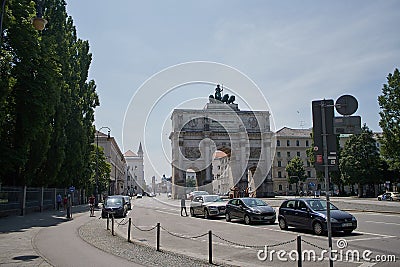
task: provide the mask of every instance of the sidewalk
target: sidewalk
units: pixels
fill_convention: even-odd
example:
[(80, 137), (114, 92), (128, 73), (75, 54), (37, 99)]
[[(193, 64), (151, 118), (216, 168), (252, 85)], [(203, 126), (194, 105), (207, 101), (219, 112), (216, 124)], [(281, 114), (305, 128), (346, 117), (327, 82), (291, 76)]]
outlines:
[[(51, 211), (38, 212), (30, 213), (24, 216), (12, 216), (0, 218), (0, 266), (51, 266), (40, 255), (36, 249), (33, 241), (38, 232), (43, 228), (56, 226), (69, 220), (66, 217), (66, 212), (64, 211), (51, 210)], [(87, 205), (82, 205), (72, 207), (72, 221), (75, 216), (79, 216), (79, 213), (87, 212)]]

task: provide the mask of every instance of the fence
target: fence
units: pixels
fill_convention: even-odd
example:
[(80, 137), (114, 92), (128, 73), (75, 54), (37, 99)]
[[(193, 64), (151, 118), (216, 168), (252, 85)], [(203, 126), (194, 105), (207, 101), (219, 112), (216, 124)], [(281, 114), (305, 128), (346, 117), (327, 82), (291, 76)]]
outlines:
[(73, 204), (81, 204), (86, 203), (85, 199), (86, 199), (84, 190), (76, 190), (72, 193), (66, 188), (62, 189), (56, 188), (46, 188), (42, 187), (38, 188), (28, 187), (6, 187), (2, 186), (0, 189), (0, 217), (15, 215), (24, 215), (33, 212), (41, 212), (45, 210), (55, 209), (57, 204), (56, 201), (56, 197), (59, 193), (62, 197), (70, 193), (71, 195)]
[[(293, 250), (286, 254), (289, 259), (296, 262), (298, 267), (302, 267), (302, 265), (305, 260), (310, 261), (320, 261), (329, 260), (329, 258), (323, 257), (321, 258), (317, 255), (323, 255), (328, 250), (315, 244), (303, 239), (300, 235), (293, 239), (273, 244), (259, 246), (261, 245), (242, 244), (222, 237), (212, 232), (211, 230), (202, 234), (190, 236), (172, 232), (165, 228), (159, 223), (153, 226), (145, 227), (140, 227), (133, 224), (131, 218), (127, 219), (123, 219), (119, 222), (115, 220), (111, 214), (107, 218), (107, 230), (111, 230), (113, 236), (115, 236), (114, 225), (123, 226), (128, 224), (127, 233), (127, 242), (131, 242), (132, 236), (132, 226), (139, 231), (148, 232), (155, 231), (155, 238), (156, 242), (155, 249), (160, 252), (161, 231), (176, 238), (194, 240), (201, 238), (205, 238), (209, 240), (207, 242), (208, 250), (208, 262), (213, 265), (213, 239), (216, 239), (220, 242), (224, 242), (231, 246), (256, 249), (258, 250), (257, 256), (260, 263), (267, 260), (272, 261), (273, 253), (270, 252), (278, 252), (277, 247), (287, 245), (293, 243), (295, 246)], [(302, 244), (306, 245), (314, 249), (322, 250), (319, 254), (315, 252), (302, 248)], [(110, 220), (111, 222), (111, 229), (110, 228)], [(274, 251), (270, 250), (274, 248)]]

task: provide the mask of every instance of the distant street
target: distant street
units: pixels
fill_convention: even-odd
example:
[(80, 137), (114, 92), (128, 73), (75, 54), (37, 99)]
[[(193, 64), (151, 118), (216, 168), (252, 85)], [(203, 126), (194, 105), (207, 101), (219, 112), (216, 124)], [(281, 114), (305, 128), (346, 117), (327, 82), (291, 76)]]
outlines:
[[(246, 225), (242, 222), (236, 221), (228, 223), (223, 217), (207, 220), (203, 218), (181, 217), (180, 213), (179, 200), (166, 199), (165, 194), (154, 198), (147, 197), (133, 200), (134, 208), (129, 214), (134, 225), (132, 235), (134, 240), (155, 247), (156, 243), (155, 231), (146, 231), (153, 227), (159, 222), (161, 226), (161, 249), (175, 251), (196, 257), (208, 259), (208, 231), (211, 230), (213, 234), (213, 258), (215, 262), (222, 261), (242, 266), (252, 266), (264, 264), (275, 266), (293, 266), (293, 262), (280, 262), (276, 258), (271, 262), (262, 262), (257, 257), (257, 252), (266, 245), (271, 246), (270, 249), (290, 251), (296, 249), (296, 242), (290, 242), (300, 235), (304, 238), (303, 249), (315, 249), (318, 256), (322, 248), (327, 248), (327, 236), (316, 236), (309, 232), (296, 230), (282, 231), (277, 224)], [(366, 250), (372, 250), (371, 257), (377, 255), (396, 255), (398, 262), (400, 254), (400, 241), (398, 235), (398, 231), (400, 224), (400, 214), (360, 212), (352, 211), (350, 212), (358, 218), (359, 225), (353, 234), (347, 236), (341, 233), (333, 235), (333, 249), (337, 248), (336, 244), (339, 239), (346, 239), (348, 246), (342, 250), (357, 250), (361, 253)], [(400, 202), (380, 202), (373, 200), (366, 200), (343, 198), (335, 198), (332, 202), (341, 208), (355, 209), (362, 205), (374, 205), (380, 209), (396, 209), (400, 212)], [(278, 207), (283, 199), (265, 199), (271, 206)], [(335, 262), (335, 266), (359, 266), (362, 262), (355, 263), (343, 262)], [(120, 234), (126, 235), (127, 225), (122, 225), (117, 228)], [(319, 266), (320, 262), (311, 262), (304, 266)], [(376, 266), (386, 266), (379, 262)], [(392, 263), (387, 266), (396, 266)], [(278, 245), (285, 242), (289, 244)]]

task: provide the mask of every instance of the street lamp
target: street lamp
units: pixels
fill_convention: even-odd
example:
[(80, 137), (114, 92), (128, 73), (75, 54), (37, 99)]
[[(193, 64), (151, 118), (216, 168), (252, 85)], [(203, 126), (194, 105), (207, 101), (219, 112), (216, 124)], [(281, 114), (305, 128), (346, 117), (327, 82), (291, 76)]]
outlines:
[(110, 139), (110, 133), (111, 129), (110, 128), (105, 126), (106, 127), (102, 127), (97, 131), (96, 136), (96, 180), (95, 197), (95, 202), (96, 206), (98, 205), (99, 201), (98, 197), (99, 193), (99, 181), (98, 164), (98, 160), (99, 154), (98, 156), (99, 148), (99, 134), (102, 129), (108, 129), (107, 141), (108, 140)]
[[(43, 12), (42, 4), (42, 0), (37, 0), (35, 1), (36, 5), (36, 17), (31, 20), (33, 25), (36, 30), (42, 31), (45, 27), (48, 21), (46, 19), (42, 18)], [(2, 7), (0, 17), (0, 45), (2, 44), (3, 30), (3, 17), (5, 10), (5, 6), (6, 0), (3, 0), (2, 5)]]

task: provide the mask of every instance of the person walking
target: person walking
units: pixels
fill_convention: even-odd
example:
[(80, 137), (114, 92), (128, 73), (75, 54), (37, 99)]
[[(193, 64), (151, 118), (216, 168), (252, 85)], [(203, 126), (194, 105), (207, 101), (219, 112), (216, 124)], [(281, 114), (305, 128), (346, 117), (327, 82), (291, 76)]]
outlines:
[(184, 194), (182, 194), (181, 199), (181, 216), (184, 216), (183, 213), (184, 210), (185, 212), (185, 216), (186, 216), (188, 216), (186, 208), (186, 204), (185, 201), (186, 199)]
[(59, 212), (61, 205), (62, 201), (62, 197), (61, 194), (59, 194), (56, 196), (57, 209)]

